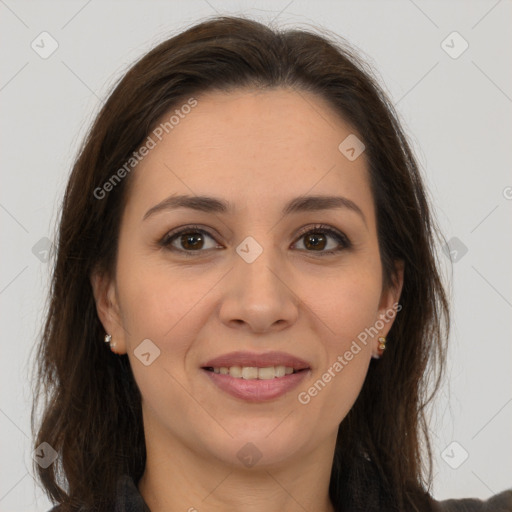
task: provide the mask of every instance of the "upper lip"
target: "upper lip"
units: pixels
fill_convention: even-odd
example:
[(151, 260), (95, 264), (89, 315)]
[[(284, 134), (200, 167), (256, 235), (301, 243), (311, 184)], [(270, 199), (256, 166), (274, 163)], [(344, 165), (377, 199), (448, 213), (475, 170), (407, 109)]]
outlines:
[(309, 363), (288, 353), (275, 351), (262, 353), (257, 353), (245, 351), (237, 351), (218, 356), (201, 365), (202, 369), (209, 367), (213, 368), (239, 366), (246, 367), (259, 367), (261, 368), (275, 366), (284, 366), (293, 368), (295, 370), (307, 369), (310, 367)]

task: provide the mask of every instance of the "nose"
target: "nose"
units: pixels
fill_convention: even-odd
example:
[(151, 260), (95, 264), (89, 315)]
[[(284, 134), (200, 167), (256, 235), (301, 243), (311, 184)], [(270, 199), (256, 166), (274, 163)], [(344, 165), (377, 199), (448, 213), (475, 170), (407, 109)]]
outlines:
[(229, 273), (223, 288), (223, 298), (219, 313), (222, 322), (231, 328), (236, 328), (255, 333), (262, 333), (279, 331), (293, 325), (297, 320), (300, 300), (293, 291), (293, 285), (290, 273), (286, 271), (285, 264), (279, 261), (279, 255), (270, 249), (265, 248), (255, 260), (250, 263), (235, 253), (234, 260), (234, 268)]

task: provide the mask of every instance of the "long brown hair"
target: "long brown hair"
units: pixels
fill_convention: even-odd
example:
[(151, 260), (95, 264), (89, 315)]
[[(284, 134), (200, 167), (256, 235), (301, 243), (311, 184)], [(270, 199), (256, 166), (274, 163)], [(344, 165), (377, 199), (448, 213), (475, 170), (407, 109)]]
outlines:
[(63, 510), (93, 509), (111, 510), (118, 476), (128, 474), (137, 482), (145, 468), (145, 448), (140, 393), (134, 380), (127, 355), (114, 355), (102, 341), (104, 331), (97, 314), (89, 276), (95, 269), (114, 274), (120, 220), (131, 180), (129, 174), (105, 194), (94, 193), (134, 155), (162, 115), (186, 98), (213, 90), (227, 91), (247, 87), (273, 88), (283, 87), (312, 92), (322, 98), (360, 134), (365, 145), (376, 212), (379, 243), (385, 286), (395, 281), (394, 261), (403, 259), (405, 267), (400, 311), (389, 333), (385, 358), (372, 361), (361, 394), (339, 428), (330, 484), (330, 496), (336, 510), (403, 510), (426, 509), (432, 464), (424, 409), (440, 383), (449, 327), (449, 311), (435, 250), (436, 237), (442, 238), (434, 220), (420, 172), (393, 107), (376, 82), (372, 71), (345, 42), (303, 30), (278, 30), (240, 17), (217, 17), (198, 24), (156, 46), (121, 78), (99, 113), (74, 164), (63, 201), (47, 318), (37, 353), (35, 398), (32, 419), (36, 447), (46, 441), (59, 455), (48, 468), (33, 465), (50, 499), (64, 505)]

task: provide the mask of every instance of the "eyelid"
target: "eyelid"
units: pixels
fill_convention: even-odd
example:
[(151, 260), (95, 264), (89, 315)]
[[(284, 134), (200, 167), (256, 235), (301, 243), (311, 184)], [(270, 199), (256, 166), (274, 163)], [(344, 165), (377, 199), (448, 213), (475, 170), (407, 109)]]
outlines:
[(162, 237), (158, 243), (161, 246), (175, 252), (184, 253), (190, 255), (194, 253), (207, 252), (203, 250), (201, 251), (186, 251), (174, 248), (171, 244), (172, 239), (182, 234), (191, 233), (200, 233), (209, 237), (216, 241), (218, 243), (212, 233), (207, 230), (215, 231), (211, 228), (204, 228), (198, 225), (188, 225), (176, 228), (168, 232)]
[(347, 246), (351, 246), (351, 243), (348, 237), (341, 231), (329, 225), (323, 224), (316, 224), (312, 226), (306, 226), (300, 230), (295, 236), (299, 238), (307, 234), (317, 232), (321, 232), (326, 233), (332, 236), (339, 240), (337, 241), (344, 244)]
[[(302, 227), (295, 236), (295, 241), (292, 246), (296, 245), (303, 236), (310, 233), (321, 232), (330, 236), (336, 240), (341, 247), (327, 251), (308, 251), (304, 249), (299, 250), (303, 252), (315, 254), (319, 256), (328, 255), (341, 252), (352, 247), (352, 243), (348, 237), (341, 231), (329, 225), (323, 224), (316, 224)], [(205, 228), (198, 225), (189, 225), (176, 228), (166, 233), (157, 244), (168, 250), (189, 256), (194, 256), (201, 253), (210, 252), (212, 248), (204, 250), (190, 251), (175, 248), (171, 246), (172, 239), (182, 234), (191, 233), (200, 233), (209, 237), (218, 243), (213, 234), (207, 231), (213, 228)]]

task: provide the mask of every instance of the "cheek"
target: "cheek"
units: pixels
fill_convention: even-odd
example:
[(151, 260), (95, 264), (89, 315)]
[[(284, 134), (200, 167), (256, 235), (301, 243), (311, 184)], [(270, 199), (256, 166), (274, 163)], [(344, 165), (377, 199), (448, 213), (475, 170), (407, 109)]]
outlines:
[[(135, 344), (146, 338), (154, 340), (157, 344), (173, 338), (178, 344), (174, 348), (179, 350), (179, 341), (182, 337), (172, 334), (183, 331), (189, 315), (196, 316), (200, 310), (199, 305), (206, 292), (214, 284), (212, 277), (192, 275), (182, 271), (178, 271), (158, 263), (150, 263), (132, 258), (119, 259), (117, 274), (119, 297), (124, 325), (128, 334), (128, 346), (133, 349)], [(187, 328), (194, 328), (189, 324)], [(198, 327), (197, 322), (193, 323)]]
[(357, 338), (359, 334), (374, 325), (378, 318), (378, 310), (381, 294), (380, 266), (371, 260), (360, 266), (351, 265), (341, 269), (334, 274), (320, 287), (311, 280), (309, 289), (317, 291), (313, 294), (308, 294), (311, 307), (323, 321), (326, 328), (325, 346), (331, 353), (347, 350), (352, 340)]
[(352, 267), (350, 273), (340, 273), (338, 278), (332, 280), (330, 285), (314, 298), (315, 306), (325, 326), (323, 340), (325, 355), (322, 366), (317, 373), (313, 387), (306, 390), (301, 403), (311, 401), (306, 405), (312, 408), (311, 412), (325, 418), (326, 412), (321, 410), (329, 405), (329, 415), (337, 424), (344, 418), (357, 398), (367, 373), (372, 351), (373, 334), (372, 327), (378, 319), (378, 308), (380, 299), (381, 283), (379, 277), (380, 267), (376, 265), (373, 272), (358, 271)]
[[(183, 412), (184, 419), (191, 410), (191, 400), (187, 388), (187, 375), (184, 364), (203, 323), (207, 321), (207, 317), (201, 306), (205, 294), (213, 285), (215, 281), (213, 277), (195, 278), (190, 274), (140, 258), (119, 258), (117, 270), (118, 290), (123, 322), (126, 333), (127, 349), (135, 379), (144, 399), (144, 406), (152, 410), (150, 414), (160, 417), (163, 423), (169, 424), (174, 422), (171, 410), (178, 410)], [(158, 350), (149, 345), (159, 355), (146, 367), (137, 357), (141, 342), (147, 339), (151, 340)], [(162, 405), (173, 403), (172, 409)], [(191, 413), (198, 414), (194, 409)]]
[[(307, 385), (298, 390), (297, 399), (299, 411), (305, 422), (303, 426), (325, 434), (335, 431), (353, 406), (361, 390), (367, 374), (371, 356), (371, 347), (354, 341), (350, 335), (346, 338), (334, 340), (326, 347), (327, 357), (327, 363), (316, 371), (314, 375)], [(347, 327), (346, 332), (351, 330)]]

